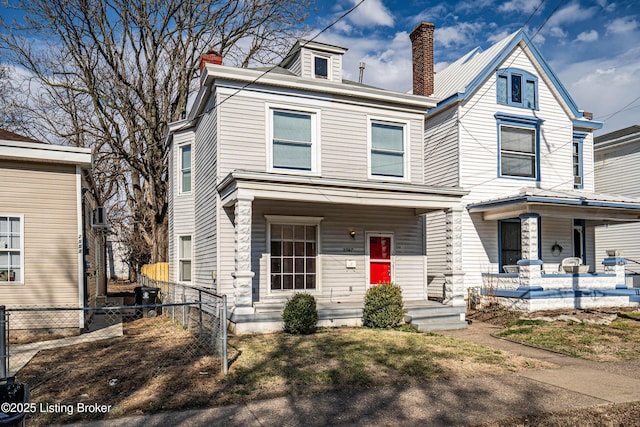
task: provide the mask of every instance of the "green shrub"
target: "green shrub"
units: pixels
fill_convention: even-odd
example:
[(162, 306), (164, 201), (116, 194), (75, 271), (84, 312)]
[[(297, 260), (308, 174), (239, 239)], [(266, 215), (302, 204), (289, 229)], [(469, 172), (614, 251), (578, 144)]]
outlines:
[(370, 287), (365, 296), (363, 315), (363, 324), (368, 327), (387, 328), (391, 328), (400, 324), (403, 320), (403, 316), (405, 312), (403, 308), (403, 302), (401, 288), (397, 285), (393, 283), (382, 283), (384, 284), (374, 285)]
[(311, 295), (306, 293), (297, 293), (288, 300), (283, 311), (284, 330), (289, 333), (294, 334), (310, 334), (315, 332), (318, 319), (318, 315), (315, 298)]

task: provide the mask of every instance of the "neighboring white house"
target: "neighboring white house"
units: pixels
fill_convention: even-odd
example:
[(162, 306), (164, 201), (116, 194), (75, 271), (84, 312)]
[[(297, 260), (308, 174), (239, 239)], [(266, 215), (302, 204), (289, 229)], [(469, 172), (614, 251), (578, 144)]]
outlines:
[[(475, 289), (503, 304), (529, 310), (551, 308), (638, 305), (629, 298), (635, 292), (625, 288), (623, 259), (607, 258), (606, 272), (594, 273), (597, 263), (603, 260), (595, 254), (594, 229), (598, 225), (620, 221), (638, 221), (640, 217), (640, 200), (596, 193), (594, 187), (593, 131), (601, 128), (602, 124), (592, 120), (591, 114), (582, 112), (524, 31), (517, 31), (484, 51), (473, 50), (435, 75), (433, 92), (423, 92), (438, 99), (438, 105), (426, 114), (426, 134), (424, 152), (425, 182), (437, 186), (461, 187), (469, 193), (462, 198), (462, 264), (465, 290)], [(441, 212), (427, 214), (427, 269), (432, 272), (444, 268), (446, 250), (438, 237), (445, 221)], [(561, 267), (563, 260), (567, 264), (585, 264)]]
[[(618, 194), (634, 198), (640, 198), (640, 170), (638, 166), (640, 159), (640, 125), (635, 125), (596, 137), (594, 145), (595, 167), (595, 185), (597, 191), (613, 194)], [(605, 256), (607, 250), (616, 249), (622, 250), (622, 255), (627, 261), (627, 272), (632, 274), (627, 277), (627, 283), (640, 288), (640, 223), (634, 222), (630, 223), (608, 223), (596, 229), (596, 248), (597, 260)]]
[(459, 253), (460, 241), (456, 226), (460, 218), (460, 197), (467, 193), (454, 185), (431, 185), (424, 172), (424, 112), (437, 105), (432, 97), (391, 92), (342, 79), (342, 56), (347, 49), (317, 42), (297, 41), (281, 65), (271, 68), (243, 69), (220, 65), (223, 59), (214, 53), (203, 55), (201, 88), (187, 119), (170, 125), (171, 144), (169, 214), (169, 256), (171, 280), (209, 288), (229, 296), (231, 326), (237, 333), (282, 329), (280, 312), (286, 300), (295, 292), (309, 292), (317, 298), (322, 325), (358, 324), (366, 290), (375, 284), (392, 280), (402, 287), (404, 300), (414, 319), (417, 307), (433, 307), (433, 311), (448, 309), (454, 320), (438, 327), (464, 327), (464, 295), (457, 266), (438, 270), (447, 286), (440, 284), (438, 304), (429, 300), (424, 214), (438, 211), (448, 220), (450, 232), (441, 232), (439, 244), (451, 253)]

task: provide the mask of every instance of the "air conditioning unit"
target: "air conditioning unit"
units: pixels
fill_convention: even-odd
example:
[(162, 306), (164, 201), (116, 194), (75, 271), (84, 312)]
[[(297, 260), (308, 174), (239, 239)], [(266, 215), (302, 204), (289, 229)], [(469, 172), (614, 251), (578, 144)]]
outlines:
[(582, 186), (582, 177), (580, 176), (574, 176), (574, 187), (578, 187)]
[(106, 208), (103, 206), (98, 206), (93, 212), (91, 224), (93, 228), (104, 229), (108, 228), (107, 215)]

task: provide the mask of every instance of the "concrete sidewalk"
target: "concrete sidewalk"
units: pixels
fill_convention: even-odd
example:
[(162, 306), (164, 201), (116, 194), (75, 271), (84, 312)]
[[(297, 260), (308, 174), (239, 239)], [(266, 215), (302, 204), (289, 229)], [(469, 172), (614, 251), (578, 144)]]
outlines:
[(504, 350), (556, 364), (560, 368), (532, 370), (518, 373), (423, 383), (418, 385), (383, 387), (306, 396), (292, 396), (223, 407), (120, 418), (112, 420), (73, 424), (77, 426), (101, 427), (106, 426), (259, 426), (270, 425), (289, 426), (368, 425), (463, 426), (538, 413), (560, 411), (613, 403), (640, 401), (640, 361), (606, 364), (586, 361), (498, 339), (491, 335), (497, 328), (481, 323), (474, 323), (468, 329), (443, 333), (497, 349)]

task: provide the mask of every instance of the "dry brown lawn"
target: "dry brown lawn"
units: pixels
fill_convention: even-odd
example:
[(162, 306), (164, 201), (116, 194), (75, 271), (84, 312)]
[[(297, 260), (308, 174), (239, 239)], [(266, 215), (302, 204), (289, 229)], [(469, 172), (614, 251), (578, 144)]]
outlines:
[[(509, 372), (544, 366), (540, 362), (443, 336), (393, 330), (376, 330), (357, 328), (321, 329), (315, 335), (295, 336), (282, 333), (263, 335), (231, 337), (229, 355), (232, 361), (228, 377), (221, 374), (220, 360), (198, 346), (191, 334), (163, 318), (137, 320), (124, 325), (124, 337), (40, 352), (17, 376), (31, 387), (31, 402), (54, 404), (96, 403), (113, 406), (106, 417), (151, 413), (159, 411), (214, 406), (299, 393), (310, 393), (389, 384), (403, 384), (442, 379)], [(82, 419), (101, 418), (105, 415), (41, 413), (32, 416), (29, 425), (37, 426)]]

